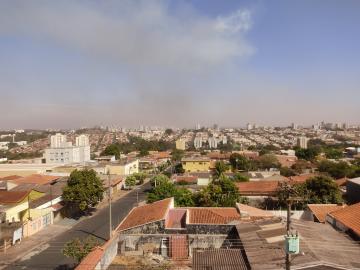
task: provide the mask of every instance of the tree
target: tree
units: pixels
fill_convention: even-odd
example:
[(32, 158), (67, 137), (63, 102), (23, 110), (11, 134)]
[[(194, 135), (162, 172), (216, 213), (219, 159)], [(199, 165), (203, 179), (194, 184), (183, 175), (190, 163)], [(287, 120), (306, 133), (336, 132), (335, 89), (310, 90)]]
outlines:
[(78, 263), (80, 263), (95, 247), (99, 245), (99, 242), (94, 237), (90, 236), (83, 240), (79, 238), (76, 238), (66, 243), (65, 244), (64, 248), (62, 250), (62, 254), (66, 256), (67, 257), (72, 258)]
[(331, 159), (339, 159), (343, 157), (343, 152), (341, 150), (333, 148), (330, 148), (325, 150), (325, 154), (326, 158)]
[(101, 154), (102, 155), (111, 156), (115, 156), (116, 159), (120, 159), (120, 152), (119, 145), (115, 144), (111, 144), (110, 146), (109, 144)]
[(181, 163), (179, 163), (175, 165), (174, 168), (174, 172), (177, 174), (181, 174), (185, 173), (185, 169), (183, 167)]
[(226, 164), (222, 161), (218, 161), (215, 163), (215, 167), (214, 176), (215, 178), (219, 178), (221, 176), (229, 169), (227, 164)]
[(131, 190), (136, 184), (137, 180), (135, 176), (134, 175), (130, 175), (126, 177), (125, 183), (126, 187), (130, 188)]
[(324, 172), (329, 174), (332, 177), (336, 179), (342, 178), (347, 176), (351, 175), (352, 171), (352, 167), (347, 163), (342, 161), (338, 162), (335, 162), (327, 160), (324, 160), (319, 163), (318, 169), (320, 172)]
[(83, 170), (76, 170), (72, 172), (66, 186), (63, 190), (63, 194), (62, 197), (65, 203), (71, 206), (71, 207), (75, 207), (82, 211), (86, 210), (90, 207), (96, 206), (103, 198), (104, 187), (102, 182), (93, 169), (90, 170), (87, 169)]
[(237, 202), (245, 202), (244, 198), (241, 197), (237, 188), (233, 181), (226, 177), (222, 176), (218, 180), (211, 183), (206, 187), (202, 188), (199, 192), (195, 194), (194, 199), (196, 205), (206, 207), (234, 207)]
[(259, 168), (264, 169), (279, 168), (280, 166), (280, 164), (277, 159), (275, 155), (271, 154), (267, 154), (260, 156), (258, 160), (258, 164)]
[(131, 175), (136, 179), (136, 184), (143, 184), (145, 179), (146, 179), (147, 175), (146, 173), (140, 172), (139, 173), (135, 173)]
[(249, 181), (249, 177), (241, 174), (239, 173), (235, 173), (232, 178), (233, 181), (238, 182), (247, 182)]
[(185, 188), (178, 188), (176, 192), (174, 197), (175, 201), (175, 205), (181, 207), (188, 207), (195, 206), (194, 199), (193, 201), (193, 196), (192, 192)]
[(169, 177), (163, 174), (158, 174), (151, 178), (150, 182), (152, 186), (157, 186), (163, 184), (161, 183), (165, 183), (170, 182), (170, 181)]
[(296, 174), (294, 170), (290, 168), (286, 167), (281, 167), (280, 169), (280, 173), (281, 175), (286, 177), (295, 176)]
[(229, 159), (229, 161), (233, 170), (239, 170), (248, 171), (254, 167), (251, 161), (246, 157), (237, 153), (232, 153)]
[(172, 161), (177, 162), (181, 161), (182, 158), (184, 154), (184, 151), (182, 150), (176, 149), (172, 151), (171, 156)]
[(174, 197), (175, 205), (178, 206), (194, 206), (194, 203), (192, 193), (188, 189), (184, 188), (178, 188), (172, 183), (168, 181), (169, 182), (163, 182), (158, 185), (155, 187), (148, 193), (147, 202), (150, 203), (160, 200), (168, 198)]
[(329, 177), (323, 176), (317, 176), (307, 180), (305, 183), (301, 184), (306, 194), (305, 198), (307, 201), (307, 203), (318, 204), (328, 204), (330, 203), (337, 204), (342, 202), (342, 197), (341, 192), (338, 187), (335, 181)]
[(172, 134), (173, 134), (173, 130), (169, 128), (168, 127), (165, 131), (165, 134), (168, 136)]
[(321, 149), (322, 148), (318, 147), (313, 146), (315, 147), (310, 147), (306, 149), (299, 148), (295, 148), (295, 153), (298, 158), (299, 159), (303, 159), (309, 161), (314, 161), (317, 156), (318, 156), (321, 151)]

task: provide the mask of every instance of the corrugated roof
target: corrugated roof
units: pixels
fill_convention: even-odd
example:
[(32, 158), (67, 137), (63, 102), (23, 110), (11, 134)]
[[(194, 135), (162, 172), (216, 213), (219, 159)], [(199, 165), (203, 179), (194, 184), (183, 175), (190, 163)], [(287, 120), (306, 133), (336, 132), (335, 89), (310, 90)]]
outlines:
[(242, 254), (241, 249), (213, 249), (209, 250), (196, 250), (193, 255), (193, 270), (209, 270), (211, 269), (215, 270), (245, 270), (249, 269)]

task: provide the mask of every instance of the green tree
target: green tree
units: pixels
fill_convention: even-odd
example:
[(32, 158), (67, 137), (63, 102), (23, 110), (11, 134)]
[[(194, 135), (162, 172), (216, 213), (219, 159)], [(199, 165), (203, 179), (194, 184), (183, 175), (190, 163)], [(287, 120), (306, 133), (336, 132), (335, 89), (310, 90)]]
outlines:
[(260, 156), (258, 160), (258, 164), (259, 168), (264, 169), (279, 168), (280, 166), (280, 164), (277, 159), (275, 155), (271, 154), (267, 154)]
[(179, 163), (175, 165), (174, 168), (174, 172), (177, 174), (181, 174), (185, 173), (185, 169), (183, 167), (181, 163)]
[(173, 130), (169, 128), (168, 127), (165, 131), (165, 134), (168, 136), (172, 134), (173, 134)]
[(336, 179), (342, 178), (351, 175), (352, 171), (352, 167), (347, 163), (342, 161), (338, 162), (335, 162), (327, 160), (324, 160), (320, 162), (318, 166), (318, 170), (321, 172), (327, 173), (332, 177)]
[(341, 192), (338, 187), (336, 183), (332, 178), (324, 176), (317, 176), (307, 180), (305, 183), (301, 184), (306, 195), (304, 198), (308, 203), (319, 204), (327, 204), (331, 203), (336, 204), (342, 202), (342, 197)]
[(229, 168), (227, 164), (226, 164), (222, 161), (217, 161), (215, 164), (214, 177), (217, 178), (221, 177)]
[(237, 153), (232, 153), (229, 159), (229, 161), (233, 170), (239, 170), (248, 171), (252, 169), (254, 167), (251, 161), (246, 157)]
[(156, 175), (150, 179), (150, 182), (152, 186), (157, 186), (162, 184), (163, 183), (171, 182), (170, 181), (169, 177), (163, 174), (159, 174), (157, 175)]
[(72, 258), (78, 263), (80, 263), (95, 247), (99, 245), (99, 242), (94, 237), (90, 236), (83, 240), (79, 238), (76, 238), (66, 243), (65, 244), (64, 248), (62, 250), (62, 254), (66, 256), (67, 257)]
[(114, 155), (116, 159), (120, 159), (120, 152), (119, 145), (117, 144), (110, 144), (112, 145), (108, 145), (105, 149), (101, 154), (101, 155), (112, 156)]
[(296, 174), (294, 170), (290, 168), (286, 167), (281, 167), (280, 170), (280, 174), (283, 176), (288, 177), (295, 176)]
[(181, 160), (184, 155), (184, 151), (182, 150), (176, 149), (172, 151), (171, 156), (172, 161), (177, 162), (181, 161)]
[(233, 181), (226, 177), (222, 176), (218, 180), (211, 183), (206, 187), (202, 188), (199, 192), (194, 195), (194, 201), (197, 206), (208, 207), (234, 207), (237, 202), (244, 202), (244, 198), (241, 197), (237, 188)]
[(185, 188), (178, 188), (176, 192), (174, 197), (175, 203), (176, 206), (183, 207), (188, 207), (195, 206), (194, 199), (193, 201), (193, 196), (192, 192)]
[(126, 187), (130, 188), (131, 190), (136, 184), (137, 180), (135, 176), (134, 175), (130, 175), (126, 177), (125, 183)]
[(236, 182), (247, 182), (249, 181), (249, 177), (241, 174), (242, 173), (236, 173), (232, 176), (232, 180)]
[(137, 173), (131, 174), (135, 177), (136, 181), (136, 184), (143, 184), (145, 179), (147, 178), (147, 174), (142, 172)]
[(86, 170), (76, 170), (71, 173), (66, 187), (64, 187), (62, 197), (65, 203), (71, 207), (75, 207), (82, 211), (86, 210), (90, 207), (96, 206), (103, 198), (104, 187), (102, 182), (94, 170), (84, 169)]
[(339, 159), (343, 157), (343, 151), (338, 149), (333, 148), (329, 148), (325, 150), (325, 154), (326, 158), (331, 159)]
[(321, 148), (319, 147), (315, 147), (315, 146), (313, 147), (309, 147), (308, 149), (296, 148), (295, 149), (295, 153), (299, 160), (300, 159), (301, 159), (309, 161), (314, 161), (316, 158), (320, 153), (321, 152)]

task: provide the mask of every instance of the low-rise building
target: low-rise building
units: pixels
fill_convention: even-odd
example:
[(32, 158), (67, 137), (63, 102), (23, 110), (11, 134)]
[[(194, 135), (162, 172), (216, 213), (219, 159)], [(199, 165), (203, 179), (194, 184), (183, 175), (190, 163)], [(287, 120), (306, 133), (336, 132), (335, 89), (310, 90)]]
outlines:
[(210, 170), (211, 163), (210, 162), (210, 158), (206, 157), (186, 157), (188, 158), (183, 158), (181, 161), (183, 168), (185, 171), (186, 172), (206, 172)]

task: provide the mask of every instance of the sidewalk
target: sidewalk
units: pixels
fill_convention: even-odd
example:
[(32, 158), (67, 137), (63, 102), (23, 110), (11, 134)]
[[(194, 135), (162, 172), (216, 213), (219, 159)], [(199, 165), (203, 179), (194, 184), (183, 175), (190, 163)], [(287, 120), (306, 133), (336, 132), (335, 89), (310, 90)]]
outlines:
[(39, 252), (40, 252), (48, 247), (47, 243), (53, 238), (62, 233), (66, 231), (79, 221), (75, 221), (69, 220), (69, 222), (63, 222), (60, 224), (53, 224), (48, 226), (39, 232), (32, 236), (27, 238), (22, 239), (21, 243), (16, 244), (15, 246), (11, 246), (8, 250), (0, 253), (0, 269), (5, 268), (8, 264), (18, 260), (21, 258), (26, 259)]

